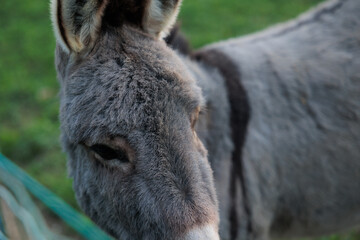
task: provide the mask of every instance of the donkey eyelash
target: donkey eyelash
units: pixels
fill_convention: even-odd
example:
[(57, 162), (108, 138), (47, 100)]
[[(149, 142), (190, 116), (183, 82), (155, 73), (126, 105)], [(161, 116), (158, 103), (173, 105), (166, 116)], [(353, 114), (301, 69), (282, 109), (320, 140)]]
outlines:
[(122, 162), (129, 162), (129, 160), (126, 153), (122, 150), (114, 149), (106, 145), (102, 144), (95, 144), (90, 147), (90, 149), (104, 160), (106, 161), (113, 160), (119, 160)]
[(190, 122), (192, 130), (193, 129), (195, 129), (196, 124), (199, 117), (201, 111), (201, 107), (200, 106), (196, 108), (192, 113), (190, 117)]

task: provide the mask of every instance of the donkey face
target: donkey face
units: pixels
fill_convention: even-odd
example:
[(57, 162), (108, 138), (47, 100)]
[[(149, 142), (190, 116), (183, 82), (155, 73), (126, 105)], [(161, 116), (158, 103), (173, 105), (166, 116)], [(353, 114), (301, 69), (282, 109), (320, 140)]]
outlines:
[(206, 156), (206, 152), (194, 129), (198, 114), (203, 102), (201, 92), (180, 59), (158, 38), (174, 21), (179, 3), (175, 1), (114, 1), (85, 1), (60, 0), (53, 3), (53, 17), (58, 40), (56, 62), (61, 88), (61, 104), (60, 115), (63, 145), (68, 154), (70, 174), (74, 179), (74, 187), (78, 201), (85, 212), (99, 225), (115, 237), (123, 239), (218, 239), (217, 228), (218, 223), (217, 204), (211, 170)]

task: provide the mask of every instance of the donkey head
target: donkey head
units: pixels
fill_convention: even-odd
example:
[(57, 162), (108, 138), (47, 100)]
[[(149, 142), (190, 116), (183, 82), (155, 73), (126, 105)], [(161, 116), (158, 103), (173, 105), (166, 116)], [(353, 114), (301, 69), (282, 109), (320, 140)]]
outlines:
[(100, 226), (116, 238), (125, 239), (218, 239), (217, 229), (218, 223), (217, 203), (212, 174), (205, 150), (195, 131), (195, 126), (199, 111), (203, 103), (201, 92), (192, 76), (175, 53), (167, 47), (162, 39), (175, 20), (181, 1), (174, 0), (53, 0), (52, 13), (54, 27), (57, 38), (56, 65), (61, 86), (61, 102), (60, 115), (63, 146), (69, 157), (70, 174), (74, 180), (74, 187), (77, 198), (83, 210)]

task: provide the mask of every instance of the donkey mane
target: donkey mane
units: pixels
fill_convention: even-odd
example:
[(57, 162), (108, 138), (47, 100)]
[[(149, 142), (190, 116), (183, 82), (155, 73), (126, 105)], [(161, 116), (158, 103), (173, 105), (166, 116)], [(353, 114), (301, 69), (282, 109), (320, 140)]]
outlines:
[(164, 39), (168, 46), (173, 49), (186, 56), (188, 56), (192, 57), (193, 51), (188, 40), (187, 40), (185, 36), (181, 31), (181, 24), (179, 23), (177, 23), (171, 30), (168, 36)]

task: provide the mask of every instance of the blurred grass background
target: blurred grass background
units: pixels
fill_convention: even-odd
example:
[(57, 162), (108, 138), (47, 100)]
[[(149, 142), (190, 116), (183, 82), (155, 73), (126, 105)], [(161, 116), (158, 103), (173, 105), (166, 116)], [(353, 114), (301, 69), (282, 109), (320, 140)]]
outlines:
[[(59, 88), (53, 63), (55, 43), (49, 16), (49, 2), (42, 0), (4, 0), (0, 8), (0, 151), (21, 166), (31, 175), (62, 198), (71, 205), (78, 208), (73, 193), (71, 180), (67, 178), (65, 154), (61, 150), (59, 142), (58, 99), (57, 95)], [(182, 29), (194, 47), (198, 48), (208, 43), (257, 31), (271, 25), (294, 17), (322, 0), (188, 0), (184, 0), (180, 18)], [(340, 236), (332, 236), (324, 239), (330, 240), (345, 239), (360, 239), (360, 237), (353, 234)]]

